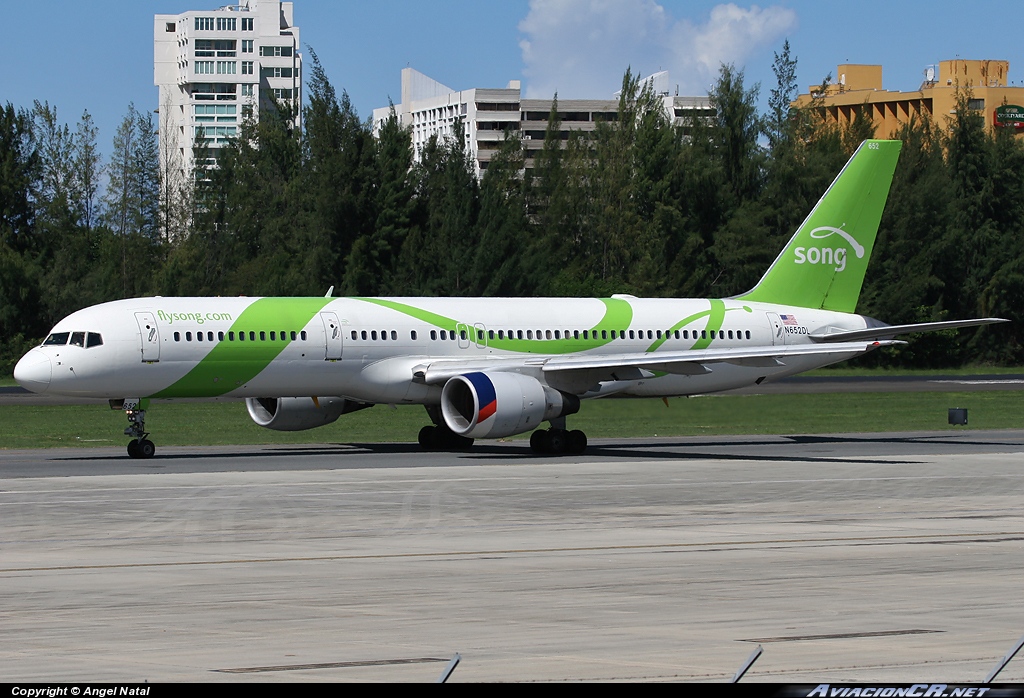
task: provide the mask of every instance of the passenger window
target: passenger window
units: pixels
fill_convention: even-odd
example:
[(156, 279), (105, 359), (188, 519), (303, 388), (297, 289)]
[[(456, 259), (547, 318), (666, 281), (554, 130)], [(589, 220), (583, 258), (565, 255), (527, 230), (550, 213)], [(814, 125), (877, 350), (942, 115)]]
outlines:
[(579, 339), (580, 337), (580, 333), (578, 330), (574, 330), (573, 335), (574, 339)]
[[(297, 333), (295, 331), (291, 331), (290, 336), (291, 341), (295, 341), (297, 337)], [(352, 333), (352, 338), (356, 340), (356, 333), (354, 330)]]
[(235, 334), (233, 331), (229, 331), (228, 334), (228, 341), (235, 341)]
[[(351, 330), (351, 339), (353, 340), (357, 340), (358, 336), (357, 331), (353, 330), (352, 332)], [(293, 341), (295, 337), (295, 333), (293, 331), (292, 336)]]
[(391, 332), (391, 339), (393, 340), (397, 340), (397, 331), (393, 330)]
[(186, 332), (185, 336), (187, 341), (191, 342), (192, 340), (192, 333), (190, 332)]
[(493, 330), (489, 330), (488, 333), (488, 339), (491, 340), (495, 339), (495, 331)]
[(42, 346), (62, 346), (67, 344), (70, 334), (71, 333), (66, 332), (54, 333), (49, 335), (44, 342)]
[(202, 342), (204, 338), (203, 333), (201, 332), (197, 332), (196, 335), (196, 340), (200, 342)]
[(728, 332), (728, 337), (729, 339), (733, 339), (733, 332), (734, 331), (730, 330)]
[(751, 339), (751, 334), (749, 330), (747, 331), (745, 331), (745, 336), (747, 340)]
[(678, 340), (679, 338), (680, 340), (680, 332), (679, 330), (675, 330), (674, 333), (674, 338)]
[(218, 334), (218, 341), (223, 341), (224, 339), (224, 333), (223, 331), (219, 331)]
[(437, 334), (436, 330), (431, 330), (430, 332), (430, 336), (431, 340), (437, 340)]
[(302, 341), (306, 341), (307, 337), (307, 335), (306, 331), (301, 331), (300, 333), (300, 337)]
[(271, 331), (270, 334), (270, 340), (272, 341), (276, 341), (276, 333), (273, 331)]
[(260, 340), (262, 341), (266, 341), (266, 333), (265, 331), (261, 331), (260, 334)]
[(371, 334), (371, 340), (375, 341), (378, 339), (377, 335), (377, 331), (373, 330), (375, 331), (371, 331), (370, 336)]
[(445, 330), (440, 330), (440, 339), (444, 341), (447, 341), (447, 331)]
[(173, 333), (173, 337), (175, 342), (180, 342), (180, 332), (175, 332)]
[(256, 341), (255, 331), (250, 331), (249, 334), (249, 340), (252, 341)]
[(415, 330), (411, 330), (410, 334), (411, 340), (415, 341), (416, 339), (417, 341), (417, 333)]
[(70, 345), (74, 346), (85, 347), (85, 332), (75, 332), (71, 334)]
[(522, 330), (518, 330), (516, 333), (517, 339), (523, 339), (523, 332)]
[(702, 339), (706, 339), (707, 337), (707, 330), (701, 330), (701, 337)]
[(608, 337), (608, 335), (607, 330), (601, 330), (601, 338), (603, 339), (607, 339)]
[(246, 337), (245, 333), (243, 332), (239, 332), (238, 335), (238, 340), (241, 341), (245, 341)]
[(466, 330), (461, 330), (459, 334), (459, 335), (462, 340), (466, 340), (467, 338), (467, 334)]

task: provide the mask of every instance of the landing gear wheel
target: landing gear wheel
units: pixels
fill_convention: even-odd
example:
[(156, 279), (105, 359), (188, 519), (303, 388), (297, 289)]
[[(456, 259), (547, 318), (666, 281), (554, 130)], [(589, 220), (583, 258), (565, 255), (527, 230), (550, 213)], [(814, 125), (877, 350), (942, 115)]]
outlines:
[(531, 433), (530, 444), (531, 450), (535, 453), (542, 454), (550, 452), (549, 445), (548, 432), (545, 430), (539, 430)]
[(531, 436), (530, 445), (533, 452), (540, 454), (561, 454), (565, 453), (578, 455), (583, 453), (587, 446), (587, 439), (585, 433), (579, 430), (567, 431), (563, 429), (536, 430)]
[(134, 440), (129, 442), (127, 446), (127, 451), (130, 457), (134, 459), (148, 459), (153, 457), (155, 453), (155, 446), (153, 442), (147, 439), (142, 440)]
[(443, 451), (465, 451), (472, 447), (474, 439), (456, 434), (445, 426), (425, 426), (419, 431), (418, 440), (421, 447), (426, 450)]
[(433, 450), (435, 447), (435, 438), (436, 427), (429, 425), (421, 428), (418, 435), (418, 444), (425, 450)]
[(585, 433), (580, 430), (573, 430), (568, 432), (567, 437), (567, 452), (574, 454), (579, 455), (584, 453), (587, 447), (588, 442)]

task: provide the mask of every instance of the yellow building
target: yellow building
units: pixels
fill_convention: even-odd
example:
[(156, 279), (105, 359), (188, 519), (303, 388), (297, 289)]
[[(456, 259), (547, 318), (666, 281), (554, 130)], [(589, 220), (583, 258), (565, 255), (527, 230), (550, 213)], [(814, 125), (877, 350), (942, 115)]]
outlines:
[(860, 111), (873, 121), (876, 138), (887, 138), (902, 124), (914, 117), (928, 116), (941, 128), (946, 128), (947, 116), (955, 112), (959, 90), (969, 89), (969, 107), (984, 113), (987, 128), (1004, 127), (1013, 129), (1017, 135), (1024, 133), (1024, 87), (1011, 87), (1007, 85), (1008, 61), (955, 59), (939, 62), (938, 67), (930, 66), (925, 73), (925, 80), (917, 91), (907, 92), (883, 90), (882, 85), (882, 65), (845, 64), (837, 66), (836, 79), (823, 90), (821, 85), (809, 87), (809, 94), (802, 94), (792, 103), (795, 108), (809, 107), (818, 99), (829, 122), (848, 126)]

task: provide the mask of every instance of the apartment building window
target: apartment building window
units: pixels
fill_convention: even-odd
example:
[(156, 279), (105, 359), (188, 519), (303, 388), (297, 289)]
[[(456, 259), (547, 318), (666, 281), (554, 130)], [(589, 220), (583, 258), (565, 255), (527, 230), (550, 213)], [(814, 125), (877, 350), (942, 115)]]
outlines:
[(266, 57), (292, 57), (292, 47), (286, 46), (261, 46), (260, 55)]
[(232, 61), (217, 61), (217, 74), (236, 74), (236, 62)]
[(216, 26), (218, 31), (236, 31), (236, 18), (218, 17), (216, 21)]
[(288, 88), (273, 88), (268, 91), (273, 95), (273, 98), (280, 100), (291, 99), (293, 95), (292, 89)]
[[(245, 84), (243, 83), (241, 87), (241, 93), (243, 97), (250, 97), (254, 96), (254, 84)], [(245, 73), (245, 66), (243, 62), (243, 73)], [(251, 75), (251, 62), (249, 71)]]
[(197, 61), (194, 61), (195, 74), (214, 74), (214, 61)]
[(289, 67), (263, 67), (261, 70), (261, 77), (266, 78), (292, 78), (293, 69)]
[(212, 31), (214, 28), (214, 18), (205, 17), (207, 18), (199, 17), (195, 17), (195, 30), (200, 31)]
[(200, 57), (235, 57), (236, 41), (232, 40), (211, 40), (197, 39), (195, 42), (195, 56)]
[(241, 23), (242, 27), (242, 31), (254, 31), (254, 18), (242, 18)]
[(253, 53), (254, 49), (253, 43), (254, 44), (253, 40), (241, 40), (241, 53)]
[[(254, 71), (254, 61), (243, 61), (242, 66), (241, 73), (244, 75), (252, 75)], [(245, 94), (244, 89), (243, 85), (243, 94)]]

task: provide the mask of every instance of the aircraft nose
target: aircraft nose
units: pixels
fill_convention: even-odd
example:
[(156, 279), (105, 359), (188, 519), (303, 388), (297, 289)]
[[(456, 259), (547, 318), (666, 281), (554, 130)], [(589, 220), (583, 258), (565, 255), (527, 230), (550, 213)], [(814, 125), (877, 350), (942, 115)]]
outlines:
[(21, 386), (33, 392), (42, 393), (46, 391), (50, 384), (52, 376), (52, 364), (50, 359), (45, 353), (38, 349), (33, 349), (20, 359), (14, 370), (14, 378)]

